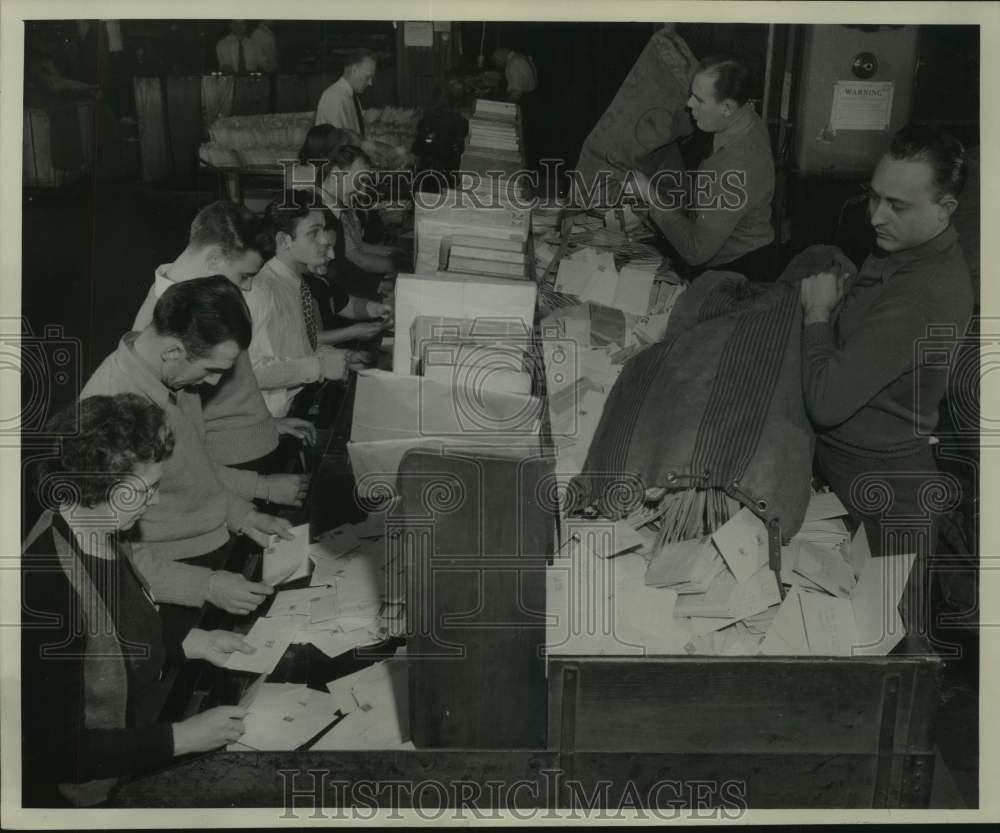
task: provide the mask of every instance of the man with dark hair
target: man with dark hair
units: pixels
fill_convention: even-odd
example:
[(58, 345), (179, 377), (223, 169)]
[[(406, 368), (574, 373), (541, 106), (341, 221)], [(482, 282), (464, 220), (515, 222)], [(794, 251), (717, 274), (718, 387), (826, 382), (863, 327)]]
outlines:
[(153, 310), (150, 324), (139, 333), (126, 333), (115, 352), (104, 361), (84, 387), (81, 397), (135, 393), (163, 408), (175, 440), (174, 453), (165, 466), (160, 488), (160, 501), (141, 518), (134, 557), (161, 606), (165, 628), (183, 636), (206, 601), (237, 615), (254, 610), (273, 588), (221, 570), (231, 546), (231, 532), (244, 533), (263, 546), (274, 533), (290, 539), (288, 521), (255, 511), (250, 499), (267, 499), (267, 481), (253, 472), (238, 471), (211, 461), (205, 447), (205, 430), (199, 386), (218, 384), (249, 345), (252, 333), (248, 310), (241, 292), (224, 276), (186, 280), (167, 289)]
[[(928, 520), (931, 524), (927, 552), (934, 546), (935, 518), (931, 495), (923, 495), (938, 471), (930, 439), (948, 383), (950, 346), (965, 333), (973, 308), (971, 284), (952, 220), (965, 179), (965, 153), (960, 142), (935, 128), (909, 125), (900, 130), (874, 170), (869, 188), (868, 210), (877, 245), (855, 278), (830, 270), (805, 279), (800, 287), (803, 316), (803, 385), (806, 407), (817, 431), (817, 465), (856, 522), (864, 522), (873, 554), (912, 552), (912, 530), (901, 518)], [(883, 516), (887, 507), (871, 496), (891, 493), (891, 519)], [(927, 341), (936, 342), (936, 350), (917, 349)]]
[[(294, 408), (299, 412), (308, 412), (308, 402), (292, 402), (315, 381), (343, 379), (349, 368), (363, 365), (350, 351), (332, 348), (333, 344), (356, 338), (372, 338), (383, 328), (380, 322), (332, 331), (322, 330), (322, 314), (306, 280), (306, 270), (325, 259), (331, 244), (322, 210), (313, 207), (313, 195), (305, 191), (293, 191), (282, 201), (275, 200), (266, 208), (266, 219), (274, 241), (275, 256), (262, 267), (247, 298), (253, 322), (253, 337), (250, 349), (251, 362), (267, 405), (276, 416), (284, 416)], [(370, 318), (368, 301), (336, 292), (336, 310), (347, 317)]]
[(359, 49), (352, 54), (345, 65), (341, 77), (324, 91), (318, 103), (315, 121), (315, 125), (330, 124), (347, 132), (349, 142), (362, 148), (369, 154), (377, 152), (375, 143), (365, 138), (364, 114), (359, 96), (371, 87), (376, 71), (376, 56), (371, 50)]
[(694, 171), (689, 171), (682, 188), (679, 177), (665, 171), (656, 174), (670, 190), (670, 204), (662, 204), (667, 195), (663, 186), (654, 194), (649, 179), (639, 171), (633, 172), (641, 199), (650, 205), (649, 215), (673, 250), (674, 264), (683, 277), (693, 278), (707, 269), (737, 271), (752, 280), (773, 280), (764, 248), (775, 239), (769, 216), (776, 182), (769, 133), (750, 100), (750, 73), (746, 64), (734, 56), (722, 55), (703, 59), (694, 76), (687, 105), (698, 128), (708, 135), (707, 154)]
[[(266, 229), (250, 210), (234, 202), (217, 201), (200, 210), (192, 222), (187, 248), (171, 263), (156, 268), (153, 284), (131, 328), (137, 332), (149, 325), (156, 302), (169, 287), (187, 280), (221, 274), (246, 293), (263, 261), (262, 253), (269, 250)], [(247, 354), (241, 353), (233, 367), (204, 399), (206, 446), (213, 459), (222, 464), (269, 473), (274, 471), (280, 433), (308, 440), (313, 437), (313, 428), (302, 420), (290, 419), (274, 420), (261, 397)], [(280, 499), (280, 489), (274, 489), (271, 497)]]

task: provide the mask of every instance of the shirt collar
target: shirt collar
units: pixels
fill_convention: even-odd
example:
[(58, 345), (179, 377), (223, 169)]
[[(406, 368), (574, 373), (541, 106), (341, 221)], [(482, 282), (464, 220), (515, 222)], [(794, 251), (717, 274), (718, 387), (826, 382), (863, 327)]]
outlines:
[(334, 83), (340, 86), (346, 93), (353, 97), (355, 94), (354, 90), (349, 81), (343, 75)]
[(161, 298), (165, 291), (176, 283), (166, 275), (167, 270), (174, 264), (168, 263), (157, 267), (154, 274), (154, 293), (157, 298)]
[(297, 284), (302, 280), (299, 275), (277, 257), (273, 257), (266, 265), (270, 268), (270, 270), (278, 276), (293, 281)]
[(162, 381), (134, 350), (134, 342), (140, 333), (133, 332), (123, 335), (115, 354), (115, 361), (121, 370), (135, 385), (139, 392), (156, 404), (162, 407), (167, 404), (176, 405), (177, 398), (176, 393), (165, 386)]
[(741, 111), (725, 129), (713, 135), (713, 154), (730, 145), (752, 127), (756, 118), (756, 113), (752, 105), (748, 104)]
[(933, 238), (917, 246), (907, 249), (882, 255), (872, 255), (871, 260), (883, 284), (906, 265), (936, 256), (952, 248), (957, 245), (957, 232), (950, 222), (945, 229)]

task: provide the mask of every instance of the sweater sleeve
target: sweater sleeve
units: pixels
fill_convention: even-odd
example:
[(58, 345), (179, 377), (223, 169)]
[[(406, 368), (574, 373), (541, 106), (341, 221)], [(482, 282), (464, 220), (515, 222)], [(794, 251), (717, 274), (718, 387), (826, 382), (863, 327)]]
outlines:
[(836, 345), (832, 325), (827, 322), (812, 323), (804, 328), (802, 344), (803, 358), (803, 389), (808, 413), (816, 424), (829, 427), (843, 423), (866, 404), (880, 391), (901, 375), (913, 369), (915, 342), (925, 334), (928, 319), (921, 307), (898, 297), (877, 300), (867, 312), (860, 327), (839, 350)]
[(57, 566), (52, 570), (27, 572), (24, 583), (24, 610), (22, 626), (22, 682), (23, 726), (26, 748), (31, 750), (24, 769), (35, 780), (44, 780), (52, 787), (58, 783), (81, 783), (89, 780), (136, 774), (162, 766), (171, 760), (174, 751), (172, 729), (168, 722), (141, 728), (94, 729), (86, 726), (84, 663), (117, 661), (121, 659), (86, 658), (86, 637), (75, 624), (73, 592)]
[[(753, 203), (752, 196), (762, 193), (767, 189), (766, 175), (756, 160), (748, 159), (735, 160), (723, 171), (705, 170), (707, 188), (702, 197), (709, 207), (699, 208), (689, 212), (678, 208), (670, 209), (654, 206), (650, 207), (649, 216), (680, 255), (691, 265), (706, 264), (718, 253), (733, 233), (741, 218)], [(696, 177), (693, 191), (699, 191), (699, 181)]]
[(248, 500), (252, 500), (260, 496), (257, 493), (262, 476), (253, 471), (236, 469), (219, 464), (213, 463), (218, 478), (222, 485), (239, 497)]
[(207, 568), (161, 558), (152, 553), (149, 548), (140, 541), (133, 544), (132, 551), (134, 564), (149, 584), (153, 597), (159, 602), (195, 607), (199, 607), (205, 604), (209, 578), (212, 571)]

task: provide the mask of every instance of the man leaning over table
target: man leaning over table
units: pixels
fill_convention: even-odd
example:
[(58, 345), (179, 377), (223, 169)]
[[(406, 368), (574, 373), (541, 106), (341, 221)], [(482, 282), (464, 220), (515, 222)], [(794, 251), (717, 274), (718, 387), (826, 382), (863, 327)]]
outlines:
[[(252, 333), (249, 313), (241, 292), (226, 278), (219, 276), (184, 281), (167, 289), (154, 307), (151, 323), (141, 331), (126, 333), (115, 352), (102, 363), (81, 391), (81, 399), (96, 395), (136, 394), (162, 407), (175, 440), (174, 453), (165, 465), (157, 504), (150, 507), (140, 521), (133, 557), (159, 603), (165, 631), (181, 639), (195, 622), (201, 607), (207, 602), (237, 615), (252, 612), (272, 590), (268, 585), (247, 581), (242, 575), (221, 570), (233, 544), (232, 533), (247, 535), (259, 544), (267, 546), (273, 533), (290, 540), (289, 523), (283, 519), (255, 511), (250, 499), (269, 497), (259, 491), (267, 485), (255, 472), (234, 470), (212, 461), (206, 449), (200, 386), (217, 384), (249, 344)], [(303, 488), (294, 498), (301, 501)]]

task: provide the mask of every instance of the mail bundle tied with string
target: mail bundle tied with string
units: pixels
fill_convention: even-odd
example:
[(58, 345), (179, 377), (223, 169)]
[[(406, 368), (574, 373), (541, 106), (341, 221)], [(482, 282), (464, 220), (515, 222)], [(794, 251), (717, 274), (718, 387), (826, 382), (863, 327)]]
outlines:
[(743, 506), (764, 522), (768, 533), (769, 567), (776, 577), (780, 567), (781, 543), (799, 531), (809, 502), (814, 438), (801, 393), (801, 314), (798, 281), (840, 260), (846, 268), (849, 262), (835, 247), (817, 246), (798, 254), (773, 286), (754, 285), (735, 273), (707, 271), (679, 297), (672, 311), (664, 339), (626, 362), (607, 401), (581, 475), (572, 482), (566, 509), (570, 511), (591, 511), (615, 521), (642, 507), (650, 490), (656, 489), (661, 523), (656, 548), (713, 534)]

